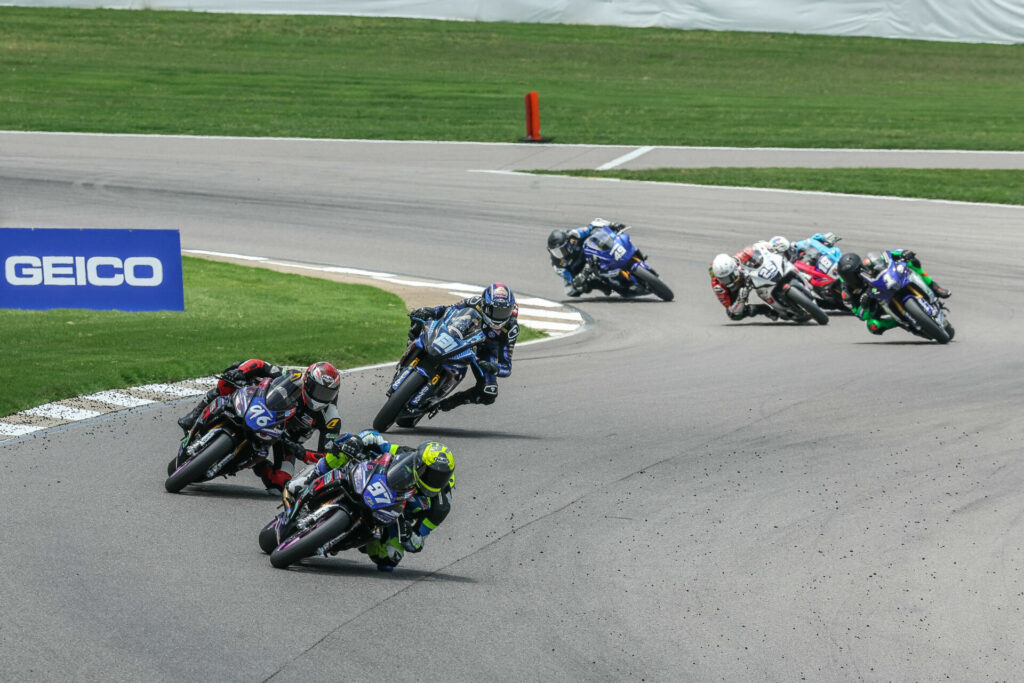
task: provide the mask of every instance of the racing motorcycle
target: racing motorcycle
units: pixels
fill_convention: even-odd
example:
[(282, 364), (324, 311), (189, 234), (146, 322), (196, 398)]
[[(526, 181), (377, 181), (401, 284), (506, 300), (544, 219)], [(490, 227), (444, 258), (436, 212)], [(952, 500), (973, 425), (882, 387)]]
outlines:
[(373, 429), (383, 433), (394, 423), (407, 428), (414, 427), (424, 415), (436, 412), (438, 404), (464, 377), (470, 364), (480, 369), (476, 356), (476, 347), (486, 340), (483, 318), (475, 309), (452, 307), (438, 320), (412, 319), (424, 325), (421, 333), (410, 343), (398, 364), (398, 369), (388, 391), (388, 399), (372, 421)]
[(340, 468), (331, 470), (311, 482), (292, 500), (285, 495), (285, 510), (260, 531), (258, 539), (261, 550), (270, 555), (271, 564), (277, 568), (284, 568), (306, 557), (332, 555), (343, 550), (360, 547), (375, 539), (379, 540), (389, 532), (400, 535), (400, 522), (406, 502), (411, 496), (414, 483), (411, 472), (407, 467), (388, 468), (394, 456), (387, 454), (372, 461), (353, 460)]
[(270, 447), (284, 435), (284, 423), (297, 412), (297, 401), (289, 392), (294, 393), (287, 374), (276, 379), (266, 378), (256, 385), (241, 387), (228, 396), (219, 396), (206, 406), (199, 418), (182, 440), (176, 456), (168, 464), (165, 487), (168, 492), (177, 493), (187, 485), (207, 481), (219, 476), (228, 476), (252, 467), (272, 457)]
[(817, 304), (808, 284), (798, 269), (783, 256), (765, 249), (753, 248), (751, 259), (746, 266), (752, 287), (757, 291), (759, 297), (775, 310), (784, 319), (802, 323), (812, 318), (819, 324), (824, 325), (828, 323), (829, 317)]
[(870, 295), (875, 298), (900, 326), (915, 334), (945, 345), (953, 338), (954, 329), (945, 316), (946, 309), (920, 275), (911, 268), (906, 262), (894, 260), (888, 252), (884, 256), (886, 266), (875, 279), (864, 273), (860, 274), (870, 287)]
[(587, 261), (582, 271), (588, 280), (600, 280), (605, 282), (614, 290), (624, 297), (634, 297), (653, 293), (664, 301), (671, 301), (674, 295), (671, 289), (660, 280), (656, 271), (647, 264), (644, 257), (632, 243), (626, 231), (629, 227), (616, 231), (607, 226), (599, 226), (594, 229), (584, 242), (583, 251)]
[(792, 265), (802, 274), (804, 279), (810, 286), (812, 294), (823, 309), (838, 310), (842, 311), (846, 310), (842, 297), (842, 286), (837, 274), (831, 274), (823, 271), (813, 263), (803, 260), (795, 260)]

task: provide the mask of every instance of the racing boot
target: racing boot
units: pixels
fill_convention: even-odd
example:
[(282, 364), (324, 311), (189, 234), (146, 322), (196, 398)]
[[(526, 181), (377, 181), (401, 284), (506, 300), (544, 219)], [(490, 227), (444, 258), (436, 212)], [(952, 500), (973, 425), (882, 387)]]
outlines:
[(219, 395), (219, 391), (216, 387), (207, 392), (203, 400), (188, 413), (177, 420), (177, 423), (183, 430), (187, 434), (200, 416), (207, 405)]
[(932, 280), (929, 286), (937, 298), (946, 299), (951, 296), (951, 292), (947, 289), (940, 286), (933, 280)]
[(477, 392), (476, 387), (457, 393), (442, 400), (437, 406), (442, 412), (447, 412), (459, 406), (474, 402)]

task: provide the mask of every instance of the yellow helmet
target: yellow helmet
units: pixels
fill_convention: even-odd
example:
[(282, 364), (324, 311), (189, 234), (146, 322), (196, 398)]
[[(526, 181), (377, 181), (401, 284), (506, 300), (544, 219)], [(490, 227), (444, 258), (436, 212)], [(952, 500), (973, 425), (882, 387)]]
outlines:
[(448, 447), (441, 443), (428, 441), (420, 444), (415, 455), (413, 464), (414, 478), (417, 486), (423, 494), (430, 496), (437, 494), (453, 477), (455, 466), (454, 455)]

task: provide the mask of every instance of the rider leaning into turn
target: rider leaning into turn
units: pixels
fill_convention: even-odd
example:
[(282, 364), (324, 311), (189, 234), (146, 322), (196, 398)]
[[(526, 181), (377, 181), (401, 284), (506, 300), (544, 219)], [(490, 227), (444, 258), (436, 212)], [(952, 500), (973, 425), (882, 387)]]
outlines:
[(764, 315), (776, 321), (780, 315), (768, 304), (748, 304), (747, 300), (752, 290), (750, 279), (744, 267), (750, 265), (752, 259), (757, 259), (759, 255), (754, 247), (749, 247), (733, 256), (723, 253), (717, 255), (709, 268), (712, 289), (719, 301), (726, 309), (727, 316), (735, 321), (758, 315)]
[(477, 381), (474, 387), (457, 393), (443, 399), (436, 407), (442, 411), (448, 411), (458, 406), (470, 403), (489, 405), (494, 403), (498, 394), (497, 378), (510, 376), (513, 351), (519, 334), (519, 328), (517, 320), (518, 308), (512, 291), (503, 283), (494, 283), (486, 288), (480, 296), (469, 297), (451, 306), (443, 306), (416, 309), (409, 314), (413, 320), (409, 334), (409, 340), (415, 339), (422, 331), (422, 323), (414, 319), (433, 320), (441, 318), (452, 308), (472, 308), (480, 314), (485, 323), (484, 332), (487, 339), (477, 347), (477, 365), (470, 365)]
[[(309, 438), (315, 430), (319, 432), (318, 448), (322, 449), (339, 435), (340, 417), (336, 404), (340, 382), (340, 373), (330, 362), (321, 361), (310, 365), (302, 372), (292, 371), (290, 379), (297, 401), (297, 412), (286, 422), (286, 436), (273, 445), (274, 461), (260, 463), (252, 469), (261, 478), (269, 493), (279, 496), (289, 477), (288, 473), (281, 469), (282, 462), (297, 450), (296, 446)], [(178, 419), (178, 424), (187, 434), (209, 403), (219, 396), (227, 396), (240, 387), (258, 383), (261, 379), (281, 377), (285, 372), (282, 368), (260, 359), (252, 359), (242, 362), (236, 362), (221, 373), (222, 378), (189, 413)]]
[[(843, 301), (854, 315), (865, 322), (868, 330), (873, 334), (881, 335), (887, 330), (897, 326), (898, 322), (885, 314), (884, 309), (878, 300), (871, 296), (869, 288), (861, 273), (872, 278), (877, 277), (885, 266), (884, 252), (871, 252), (863, 259), (855, 253), (849, 252), (841, 256), (838, 267), (838, 273), (842, 286)], [(893, 250), (888, 252), (893, 260), (906, 262), (909, 267), (920, 276), (937, 297), (945, 299), (951, 295), (950, 291), (936, 284), (933, 279), (924, 271), (914, 252), (910, 250)]]
[[(595, 228), (607, 227), (617, 232), (624, 230), (627, 226), (621, 223), (611, 223), (604, 219), (596, 218), (588, 225), (567, 231), (559, 229), (554, 230), (548, 235), (547, 246), (553, 269), (562, 277), (566, 295), (577, 297), (596, 288), (600, 290), (606, 295), (610, 295), (612, 290), (609, 284), (599, 279), (589, 278), (584, 269), (586, 262), (582, 244)], [(642, 260), (647, 258), (638, 251), (637, 256)]]
[(367, 460), (389, 455), (394, 456), (388, 465), (388, 483), (398, 490), (414, 490), (414, 495), (407, 501), (397, 535), (393, 527), (389, 527), (385, 535), (361, 548), (382, 571), (392, 571), (403, 557), (405, 551), (416, 553), (422, 550), (425, 539), (443, 522), (450, 512), (455, 465), (454, 456), (448, 447), (438, 442), (423, 442), (416, 449), (389, 443), (380, 433), (373, 430), (365, 430), (357, 434), (340, 437), (323, 452), (305, 451), (303, 460), (314, 462), (288, 482), (286, 496), (294, 498), (313, 480), (330, 470), (342, 467), (353, 458)]

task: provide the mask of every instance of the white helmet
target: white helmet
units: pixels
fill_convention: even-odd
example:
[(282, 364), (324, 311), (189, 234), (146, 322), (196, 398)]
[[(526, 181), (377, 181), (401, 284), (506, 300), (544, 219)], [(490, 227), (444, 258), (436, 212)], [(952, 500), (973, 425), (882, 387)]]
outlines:
[(739, 274), (739, 263), (734, 257), (724, 253), (720, 253), (714, 259), (711, 266), (711, 274), (723, 284), (727, 286), (731, 285), (736, 279)]
[(777, 254), (784, 254), (789, 250), (791, 245), (789, 240), (782, 236), (772, 236), (768, 243), (769, 250)]

